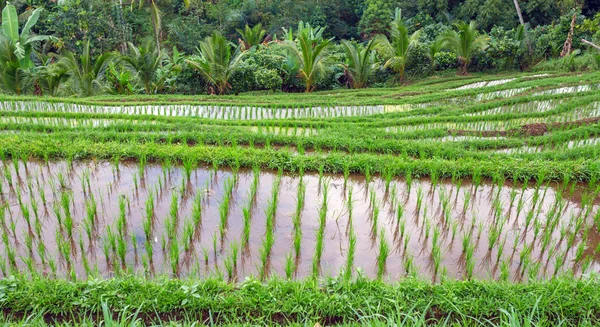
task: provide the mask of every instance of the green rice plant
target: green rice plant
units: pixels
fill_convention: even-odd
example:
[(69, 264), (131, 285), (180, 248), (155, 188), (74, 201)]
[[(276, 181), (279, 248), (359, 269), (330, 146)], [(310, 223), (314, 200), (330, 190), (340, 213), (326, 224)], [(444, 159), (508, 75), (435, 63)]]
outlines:
[(294, 256), (291, 252), (286, 255), (285, 260), (284, 269), (286, 277), (287, 280), (291, 280), (296, 270), (296, 259), (295, 261)]
[(319, 165), (318, 170), (319, 177), (318, 182), (318, 189), (321, 190), (323, 178), (324, 170), (324, 165)]
[(379, 215), (380, 211), (379, 202), (380, 201), (374, 200), (372, 207), (371, 220), (372, 222), (371, 231), (373, 235), (376, 235), (378, 227)]
[(179, 198), (175, 192), (173, 192), (171, 197), (171, 201), (169, 213), (169, 218), (165, 222), (165, 228), (169, 242), (174, 242), (177, 238), (178, 214), (179, 216)]
[(349, 179), (350, 173), (350, 167), (349, 163), (345, 163), (343, 169), (343, 173), (344, 181), (343, 188), (346, 189), (347, 187), (348, 177)]
[(224, 263), (226, 274), (227, 272), (228, 279), (230, 282), (233, 281), (234, 272), (232, 259), (229, 257), (228, 257), (223, 261), (223, 265)]
[(181, 241), (182, 241), (184, 253), (188, 253), (192, 249), (195, 230), (194, 222), (190, 219), (185, 221), (184, 224)]
[(466, 278), (470, 281), (473, 277), (474, 270), (475, 266), (474, 255), (475, 246), (473, 244), (469, 244), (469, 245), (466, 250), (465, 254), (465, 258)]
[(344, 281), (350, 281), (352, 277), (352, 272), (354, 265), (354, 261), (356, 250), (357, 237), (353, 227), (351, 224), (349, 232), (348, 244), (348, 248), (346, 256), (346, 261), (344, 273)]
[(11, 157), (14, 170), (16, 175), (18, 176), (19, 174), (19, 159), (18, 155), (14, 154)]
[(500, 281), (504, 282), (508, 282), (510, 275), (510, 268), (509, 263), (505, 260), (504, 259), (500, 265), (500, 270), (501, 272), (500, 277)]
[(71, 198), (70, 194), (66, 192), (62, 192), (61, 195), (61, 203), (64, 213), (64, 227), (67, 233), (68, 238), (73, 241), (73, 226), (74, 224), (73, 219), (70, 208)]
[(582, 262), (583, 258), (584, 258), (584, 254), (586, 247), (586, 240), (588, 239), (582, 239), (582, 240), (577, 247), (574, 261), (578, 263)]
[(33, 238), (31, 233), (25, 233), (25, 243), (27, 250), (28, 253), (31, 254), (33, 253)]
[(81, 261), (87, 276), (91, 276), (92, 274), (91, 268), (88, 259), (86, 254), (85, 256), (85, 247), (84, 242), (82, 237), (79, 237), (79, 249), (82, 255), (81, 256)]
[(416, 213), (417, 219), (419, 216), (421, 211), (424, 194), (424, 192), (420, 184), (417, 190), (417, 196), (416, 209)]
[(118, 202), (119, 208), (119, 214), (116, 223), (116, 227), (120, 234), (125, 235), (127, 234), (127, 199), (124, 195), (120, 195), (119, 198)]
[(350, 225), (353, 219), (353, 211), (354, 207), (353, 196), (353, 188), (351, 185), (348, 189), (348, 190), (346, 198), (346, 208), (348, 213), (348, 217), (349, 225)]
[(244, 220), (243, 225), (242, 246), (242, 247), (247, 248), (249, 244), (250, 235), (251, 227), (251, 221), (252, 201), (248, 199), (246, 206), (242, 208), (243, 220)]
[(425, 211), (424, 218), (424, 222), (423, 226), (424, 226), (423, 230), (425, 237), (426, 240), (429, 239), (431, 227), (431, 223), (430, 219), (426, 216), (426, 209)]
[(84, 221), (84, 225), (88, 238), (88, 242), (92, 245), (93, 231), (95, 230), (96, 224), (97, 208), (97, 204), (93, 195), (91, 195), (88, 200), (85, 201), (86, 215)]
[(191, 174), (193, 170), (197, 165), (196, 159), (194, 157), (190, 156), (186, 156), (183, 160), (183, 164), (186, 178), (187, 182), (191, 180)]
[(138, 159), (139, 161), (138, 166), (138, 170), (140, 178), (140, 179), (144, 179), (145, 177), (145, 170), (147, 165), (148, 159), (146, 154), (145, 153), (141, 153)]
[(117, 254), (121, 264), (122, 269), (125, 270), (126, 266), (126, 264), (127, 242), (123, 235), (120, 232), (118, 237), (116, 237), (117, 247)]
[(179, 260), (180, 252), (179, 245), (176, 239), (175, 239), (171, 241), (169, 257), (170, 258), (170, 262), (171, 270), (174, 276), (179, 276)]
[(61, 190), (65, 190), (67, 187), (66, 180), (62, 172), (59, 172), (57, 175), (57, 177), (59, 184)]
[(321, 206), (319, 212), (319, 226), (316, 235), (316, 239), (312, 265), (312, 278), (318, 278), (320, 271), (320, 267), (324, 244), (324, 237), (328, 206), (328, 201), (329, 183), (324, 183), (322, 192), (323, 198)]
[(372, 178), (370, 166), (369, 168), (368, 166), (364, 168), (364, 172), (365, 180), (367, 185), (371, 183)]
[(191, 214), (192, 220), (194, 224), (194, 226), (199, 227), (202, 225), (202, 200), (203, 198), (202, 193), (198, 192), (194, 198)]
[(306, 188), (305, 183), (301, 180), (298, 187), (297, 194), (296, 210), (293, 216), (294, 233), (293, 238), (294, 256), (297, 260), (300, 256), (302, 236), (301, 218), (304, 207)]
[(383, 175), (385, 183), (385, 193), (388, 194), (390, 189), (390, 185), (394, 175), (394, 173), (391, 168), (388, 168), (384, 170)]
[(237, 265), (239, 254), (239, 252), (240, 248), (237, 240), (233, 240), (233, 241), (230, 245), (230, 255), (232, 260), (234, 270), (237, 270)]
[(381, 280), (386, 271), (386, 265), (390, 250), (385, 235), (385, 231), (382, 227), (379, 234), (379, 250), (377, 258), (377, 280)]
[(12, 188), (13, 186), (12, 176), (10, 170), (5, 168), (6, 169), (3, 169), (5, 180), (6, 178), (9, 187)]
[(501, 231), (496, 224), (492, 224), (488, 229), (488, 251), (491, 251), (497, 243), (501, 233)]
[(217, 234), (216, 232), (213, 236), (212, 241), (213, 252), (214, 260), (214, 264), (216, 268), (217, 264), (217, 251), (218, 245), (217, 247), (218, 241)]
[(411, 191), (413, 182), (412, 177), (412, 172), (411, 170), (407, 170), (405, 174), (405, 181), (407, 189), (406, 190), (406, 194), (407, 198), (409, 198)]
[(467, 214), (466, 213), (470, 205), (472, 196), (472, 193), (466, 190), (464, 190), (463, 195), (464, 195), (463, 206), (462, 212), (463, 216)]
[(269, 265), (270, 254), (274, 243), (274, 236), (271, 232), (267, 234), (266, 233), (259, 251), (261, 263), (261, 266), (259, 270), (259, 275), (261, 280), (265, 280), (266, 277), (268, 277)]
[(219, 207), (219, 211), (220, 221), (219, 229), (221, 241), (223, 242), (225, 236), (225, 232), (227, 228), (229, 211), (230, 205), (230, 201), (233, 194), (233, 188), (235, 184), (234, 183), (233, 179), (228, 179), (225, 183), (223, 199)]
[(442, 253), (440, 241), (440, 231), (438, 228), (434, 228), (434, 230), (432, 240), (432, 247), (431, 256), (433, 261), (434, 267), (434, 280), (438, 274), (442, 257)]

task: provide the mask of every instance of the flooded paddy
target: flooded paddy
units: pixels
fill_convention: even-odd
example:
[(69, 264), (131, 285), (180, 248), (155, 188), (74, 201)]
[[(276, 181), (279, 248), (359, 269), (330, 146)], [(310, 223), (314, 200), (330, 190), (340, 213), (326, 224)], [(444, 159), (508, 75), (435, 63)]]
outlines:
[(237, 281), (247, 276), (277, 276), (301, 279), (311, 276), (336, 276), (346, 272), (393, 281), (411, 275), (438, 281), (445, 277), (455, 279), (501, 279), (519, 281), (551, 278), (556, 275), (600, 271), (600, 208), (599, 189), (576, 183), (536, 185), (504, 182), (414, 179), (385, 179), (377, 177), (330, 175), (306, 174), (302, 176), (255, 170), (217, 170), (207, 167), (185, 167), (102, 162), (49, 163), (6, 161), (0, 164), (2, 193), (0, 260), (0, 272), (4, 277), (16, 271), (82, 279), (89, 275), (111, 276), (124, 273), (186, 277), (217, 275)]

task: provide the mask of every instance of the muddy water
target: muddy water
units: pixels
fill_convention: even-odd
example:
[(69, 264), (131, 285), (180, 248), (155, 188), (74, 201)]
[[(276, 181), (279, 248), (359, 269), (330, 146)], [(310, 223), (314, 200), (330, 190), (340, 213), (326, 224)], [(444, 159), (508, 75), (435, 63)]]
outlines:
[[(123, 272), (152, 275), (206, 276), (213, 275), (242, 279), (246, 276), (259, 276), (262, 270), (269, 275), (286, 276), (286, 256), (294, 257), (294, 214), (300, 177), (266, 171), (259, 173), (255, 198), (249, 198), (255, 174), (247, 169), (237, 172), (199, 168), (192, 170), (188, 182), (184, 168), (149, 165), (141, 169), (137, 164), (120, 163), (118, 168), (110, 162), (75, 162), (71, 168), (66, 162), (45, 164), (33, 162), (18, 163), (18, 174), (12, 161), (0, 165), (2, 176), (2, 197), (6, 207), (1, 232), (3, 239), (0, 245), (2, 275), (10, 274), (12, 270), (61, 276), (76, 275), (79, 279), (91, 274), (110, 276)], [(435, 186), (428, 180), (392, 180), (386, 192), (386, 181), (375, 177), (368, 184), (364, 176), (350, 176), (345, 187), (343, 176), (307, 174), (302, 179), (306, 186), (305, 204), (301, 212), (301, 244), (299, 258), (290, 261), (296, 265), (294, 277), (300, 279), (317, 273), (321, 276), (336, 276), (346, 267), (350, 235), (354, 232), (357, 238), (352, 273), (377, 278), (379, 249), (383, 241), (390, 249), (382, 278), (391, 281), (400, 279), (408, 274), (439, 281), (444, 278), (462, 279), (466, 278), (523, 280), (550, 278), (556, 274), (576, 274), (600, 270), (600, 236), (593, 216), (598, 217), (600, 201), (586, 185), (570, 185), (559, 191), (560, 185), (502, 185), (440, 182)], [(278, 178), (278, 197), (273, 228), (274, 244), (264, 267), (260, 256), (267, 224), (267, 207)], [(327, 189), (327, 205), (321, 261), (314, 260), (324, 194)], [(144, 226), (148, 197), (155, 199), (151, 236), (147, 242)], [(243, 208), (251, 199), (254, 204), (251, 211), (248, 245), (242, 246), (244, 219)], [(86, 207), (93, 199), (98, 205), (90, 238), (86, 229)], [(227, 215), (223, 224), (220, 211), (228, 182), (234, 183)], [(191, 223), (195, 199), (201, 199), (202, 217), (199, 225)], [(172, 220), (173, 197), (176, 199), (176, 237), (168, 236), (168, 222)], [(193, 239), (186, 241), (184, 227), (193, 225)], [(463, 250), (463, 242), (473, 249), (472, 260)], [(68, 233), (67, 214), (73, 218), (72, 234)], [(178, 242), (178, 261), (171, 250), (173, 242)], [(348, 199), (352, 195), (352, 216), (348, 215)], [(124, 213), (126, 225), (119, 228), (119, 218)], [(149, 245), (153, 249), (151, 263), (145, 247)], [(124, 210), (120, 209), (119, 199), (125, 200)], [(112, 241), (110, 234), (123, 241)], [(124, 263), (118, 253), (125, 253)]]

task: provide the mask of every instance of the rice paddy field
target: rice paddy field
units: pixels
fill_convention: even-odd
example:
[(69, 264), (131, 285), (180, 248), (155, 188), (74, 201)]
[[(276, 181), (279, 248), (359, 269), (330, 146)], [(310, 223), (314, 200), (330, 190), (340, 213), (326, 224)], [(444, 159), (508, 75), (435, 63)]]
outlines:
[(343, 90), (309, 94), (244, 94), (237, 96), (156, 96), (73, 98), (0, 97), (0, 308), (6, 325), (84, 324), (149, 325), (171, 322), (186, 325), (258, 325), (481, 326), (592, 326), (600, 324), (600, 172), (600, 73), (580, 74), (529, 74), (453, 76), (437, 77), (394, 89)]

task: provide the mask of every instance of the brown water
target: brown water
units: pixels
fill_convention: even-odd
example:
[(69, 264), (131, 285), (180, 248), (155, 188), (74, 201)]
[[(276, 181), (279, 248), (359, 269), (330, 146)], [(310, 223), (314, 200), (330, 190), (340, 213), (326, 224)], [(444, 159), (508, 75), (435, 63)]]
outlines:
[[(283, 174), (280, 181), (273, 232), (275, 240), (265, 269), (262, 265), (260, 251), (265, 236), (267, 216), (266, 210), (278, 172), (264, 171), (260, 173), (252, 212), (248, 246), (242, 246), (244, 218), (242, 209), (248, 202), (254, 175), (250, 170), (232, 171), (207, 168), (194, 169), (188, 182), (183, 168), (149, 165), (142, 169), (134, 164), (121, 163), (118, 170), (110, 162), (75, 162), (71, 168), (66, 162), (44, 164), (35, 162), (19, 163), (18, 175), (12, 162), (1, 163), (3, 200), (7, 204), (0, 246), (2, 275), (10, 274), (14, 266), (22, 273), (36, 272), (63, 277), (71, 272), (79, 278), (95, 273), (107, 277), (123, 271), (136, 274), (194, 276), (221, 275), (229, 277), (225, 261), (236, 262), (231, 278), (242, 279), (246, 276), (258, 276), (266, 270), (268, 275), (285, 276), (286, 255), (294, 256), (294, 226), (292, 218), (296, 209), (299, 177)], [(462, 279), (469, 277), (462, 239), (469, 235), (473, 249), (472, 278), (500, 279), (503, 274), (510, 280), (544, 279), (559, 274), (580, 274), (600, 270), (600, 255), (597, 251), (600, 238), (593, 216), (598, 216), (600, 201), (586, 185), (578, 184), (558, 192), (560, 185), (541, 186), (504, 184), (500, 187), (487, 183), (477, 186), (464, 181), (460, 187), (448, 181), (441, 181), (434, 187), (429, 179), (413, 180), (411, 186), (403, 179), (392, 180), (386, 193), (385, 181), (376, 177), (368, 184), (363, 176), (350, 176), (345, 187), (343, 176), (308, 174), (303, 177), (306, 188), (305, 204), (301, 214), (301, 247), (294, 277), (300, 279), (313, 275), (316, 268), (320, 276), (336, 276), (345, 268), (352, 225), (356, 236), (355, 256), (352, 272), (377, 277), (379, 248), (383, 237), (390, 250), (386, 261), (384, 279), (394, 281), (410, 274), (439, 281), (443, 277)], [(178, 263), (173, 267), (170, 246), (175, 240), (167, 236), (167, 224), (174, 194), (178, 205), (176, 240), (180, 250)], [(153, 249), (151, 265), (147, 257), (144, 227), (146, 201), (150, 194), (155, 198), (155, 208), (150, 243)], [(313, 265), (321, 205), (326, 188), (328, 200), (321, 261)], [(234, 185), (222, 239), (220, 211), (228, 179)], [(92, 195), (98, 206), (90, 242), (85, 228), (86, 203), (91, 203)], [(108, 228), (115, 235), (121, 234), (127, 245), (124, 266), (116, 249), (111, 249)], [(191, 214), (197, 194), (202, 198), (202, 225), (192, 225)], [(66, 212), (61, 200), (62, 193), (69, 195), (69, 212), (73, 219), (73, 234), (69, 237), (65, 222)], [(121, 230), (118, 226), (120, 196), (126, 199), (125, 213), (126, 227)], [(194, 229), (192, 242), (184, 240), (184, 226), (186, 222)], [(433, 251), (436, 233), (440, 251), (437, 275)], [(490, 249), (488, 236), (495, 231), (501, 236)], [(348, 212), (348, 196), (351, 191), (353, 202), (352, 220)], [(36, 232), (34, 202), (38, 204), (37, 214), (41, 228)], [(231, 257), (234, 246), (240, 250), (235, 261)], [(398, 220), (398, 205), (403, 207), (402, 219)], [(373, 207), (380, 208), (376, 221), (373, 215)], [(45, 255), (40, 255), (39, 244), (45, 245)], [(41, 193), (42, 188), (46, 199), (45, 205)], [(11, 266), (11, 250), (15, 259)], [(70, 252), (69, 260), (62, 254)], [(190, 250), (183, 251), (187, 242)], [(552, 210), (558, 204), (562, 209)], [(30, 223), (26, 222), (27, 211)]]

